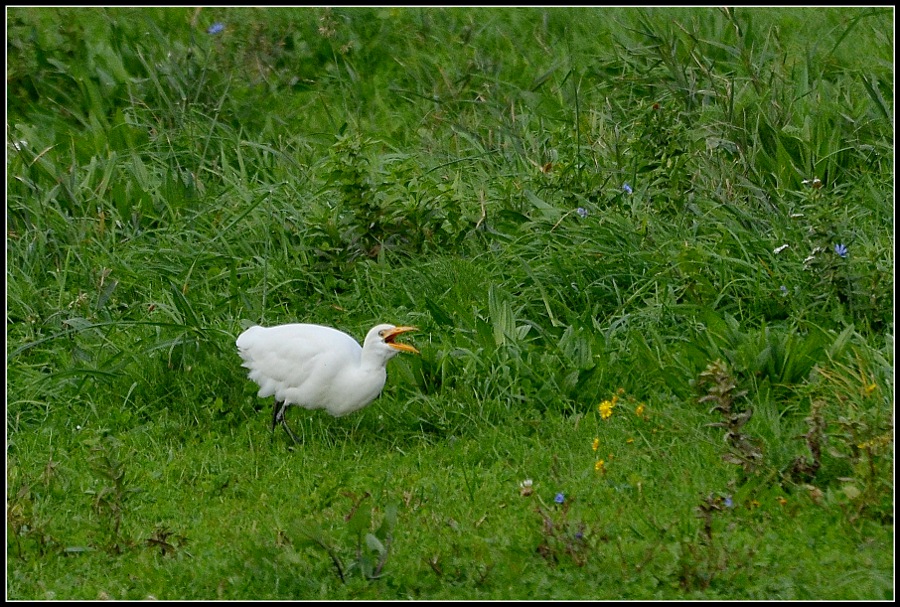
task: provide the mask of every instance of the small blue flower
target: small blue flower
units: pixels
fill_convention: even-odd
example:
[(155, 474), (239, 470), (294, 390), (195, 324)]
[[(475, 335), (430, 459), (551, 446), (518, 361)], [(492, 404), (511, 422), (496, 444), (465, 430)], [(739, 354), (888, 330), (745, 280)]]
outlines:
[(213, 23), (207, 30), (207, 34), (214, 35), (221, 33), (225, 29), (225, 25), (220, 22)]
[(561, 504), (565, 501), (565, 497), (563, 493), (557, 493), (554, 499), (554, 500), (557, 504)]
[(579, 540), (583, 539), (584, 535), (583, 531), (579, 530), (574, 534), (574, 538), (577, 540)]
[(581, 207), (576, 208), (576, 212), (581, 218), (585, 218), (588, 216), (588, 212), (585, 208)]
[(732, 500), (731, 496), (726, 496), (724, 500), (724, 505), (728, 508), (733, 508), (734, 506), (733, 500)]
[(780, 288), (782, 295), (783, 296), (787, 296), (789, 292), (786, 286), (785, 285), (781, 285)]
[(632, 187), (627, 183), (627, 182), (623, 184), (622, 189), (629, 195), (633, 193)]
[(848, 250), (846, 245), (842, 244), (835, 244), (834, 249), (835, 253), (839, 255), (840, 257), (845, 258), (848, 256)]

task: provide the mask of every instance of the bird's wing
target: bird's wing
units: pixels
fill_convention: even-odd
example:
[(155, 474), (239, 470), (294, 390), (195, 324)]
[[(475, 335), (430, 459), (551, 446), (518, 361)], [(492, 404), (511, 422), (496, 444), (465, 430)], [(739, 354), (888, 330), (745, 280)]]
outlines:
[(361, 348), (350, 336), (337, 330), (315, 325), (293, 324), (267, 328), (253, 327), (241, 334), (237, 341), (239, 352), (244, 361), (244, 366), (250, 370), (249, 377), (260, 386), (259, 397), (275, 395), (277, 399), (303, 405), (316, 404), (323, 390), (332, 385), (334, 379), (348, 364), (359, 360)]

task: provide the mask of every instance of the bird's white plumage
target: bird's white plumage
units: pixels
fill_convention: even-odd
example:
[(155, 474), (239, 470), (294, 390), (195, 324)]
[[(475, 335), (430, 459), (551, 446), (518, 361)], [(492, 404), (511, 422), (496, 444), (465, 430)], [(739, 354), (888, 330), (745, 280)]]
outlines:
[(287, 324), (273, 327), (252, 326), (237, 338), (236, 345), (252, 380), (260, 386), (259, 397), (275, 396), (276, 402), (312, 409), (325, 408), (332, 416), (341, 416), (354, 412), (367, 405), (379, 395), (386, 381), (386, 363), (400, 351), (417, 352), (412, 346), (392, 342), (396, 335), (414, 329), (386, 324), (377, 325), (369, 331), (362, 347), (350, 336), (333, 328), (311, 324)]

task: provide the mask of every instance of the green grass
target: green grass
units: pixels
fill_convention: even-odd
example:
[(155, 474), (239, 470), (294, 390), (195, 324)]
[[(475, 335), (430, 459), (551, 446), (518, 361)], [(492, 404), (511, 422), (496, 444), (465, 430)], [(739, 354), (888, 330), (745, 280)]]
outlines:
[[(14, 8), (7, 10), (7, 599), (628, 599), (893, 599), (893, 8), (789, 9)], [(292, 407), (287, 416), (305, 443), (269, 432), (271, 401), (258, 399), (235, 350), (234, 338), (248, 324), (327, 323), (361, 338), (376, 322), (415, 324), (420, 355), (394, 358), (382, 398), (346, 419)]]

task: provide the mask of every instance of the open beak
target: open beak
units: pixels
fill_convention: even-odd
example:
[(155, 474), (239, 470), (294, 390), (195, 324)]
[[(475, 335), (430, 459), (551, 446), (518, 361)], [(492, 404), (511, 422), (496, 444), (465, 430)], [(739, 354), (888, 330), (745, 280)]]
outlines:
[(384, 333), (382, 337), (385, 343), (399, 351), (419, 354), (419, 351), (411, 345), (403, 343), (395, 342), (396, 337), (404, 333), (419, 330), (415, 327), (405, 326), (398, 326)]

